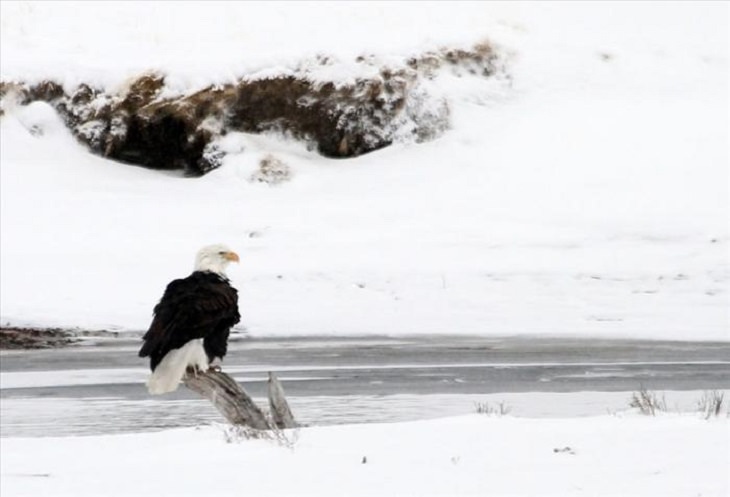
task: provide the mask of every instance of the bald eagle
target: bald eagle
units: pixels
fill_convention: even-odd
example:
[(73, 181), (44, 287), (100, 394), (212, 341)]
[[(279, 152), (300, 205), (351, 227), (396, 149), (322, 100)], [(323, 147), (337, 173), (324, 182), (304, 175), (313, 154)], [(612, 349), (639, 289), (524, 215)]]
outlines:
[(218, 368), (227, 351), (227, 342), (231, 327), (240, 321), (237, 290), (231, 286), (224, 270), (231, 261), (239, 262), (239, 256), (225, 245), (211, 245), (201, 249), (197, 254), (193, 273), (187, 277), (170, 282), (158, 304), (154, 308), (154, 316), (149, 329), (143, 337), (144, 342), (139, 352), (139, 357), (149, 357), (152, 372), (147, 383), (150, 394), (162, 394), (176, 390), (189, 367), (194, 372)]

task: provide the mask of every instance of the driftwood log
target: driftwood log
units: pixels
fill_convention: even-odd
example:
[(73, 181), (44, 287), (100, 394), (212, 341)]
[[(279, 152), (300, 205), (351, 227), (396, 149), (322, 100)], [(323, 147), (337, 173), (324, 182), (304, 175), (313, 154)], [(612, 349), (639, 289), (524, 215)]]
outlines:
[(200, 372), (196, 374), (187, 374), (182, 381), (186, 387), (209, 400), (231, 424), (245, 426), (258, 430), (267, 430), (293, 428), (298, 426), (291, 412), (282, 387), (278, 379), (273, 373), (269, 373), (268, 386), (268, 395), (270, 410), (270, 417), (265, 414), (238, 383), (231, 376), (221, 371), (209, 370), (205, 372)]
[(296, 422), (286, 399), (282, 385), (273, 373), (269, 372), (268, 387), (268, 394), (271, 419), (277, 428), (284, 429), (298, 426)]

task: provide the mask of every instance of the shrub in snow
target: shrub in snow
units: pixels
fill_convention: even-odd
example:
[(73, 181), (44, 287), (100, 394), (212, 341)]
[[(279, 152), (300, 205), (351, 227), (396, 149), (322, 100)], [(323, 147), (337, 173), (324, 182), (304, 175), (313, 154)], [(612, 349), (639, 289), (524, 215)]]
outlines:
[(279, 159), (269, 154), (262, 159), (259, 164), (259, 169), (250, 176), (250, 181), (267, 183), (273, 185), (288, 181), (291, 177), (291, 171), (288, 165)]
[(719, 417), (721, 414), (724, 401), (724, 395), (722, 392), (714, 391), (703, 392), (703, 395), (697, 403), (697, 408), (703, 415), (706, 420), (712, 417)]
[(262, 440), (271, 441), (282, 447), (290, 448), (294, 448), (300, 437), (300, 429), (290, 429), (284, 430), (280, 429), (264, 430), (258, 430), (242, 425), (234, 425), (232, 426), (226, 426), (223, 431), (224, 440), (230, 444), (236, 444), (251, 440)]
[(630, 403), (630, 407), (638, 409), (641, 414), (655, 416), (657, 411), (667, 411), (666, 401), (662, 396), (661, 399), (658, 395), (643, 388), (636, 392), (633, 393)]
[(503, 416), (509, 414), (511, 408), (507, 406), (502, 402), (495, 405), (490, 404), (487, 402), (479, 402), (475, 403), (476, 413), (492, 416)]

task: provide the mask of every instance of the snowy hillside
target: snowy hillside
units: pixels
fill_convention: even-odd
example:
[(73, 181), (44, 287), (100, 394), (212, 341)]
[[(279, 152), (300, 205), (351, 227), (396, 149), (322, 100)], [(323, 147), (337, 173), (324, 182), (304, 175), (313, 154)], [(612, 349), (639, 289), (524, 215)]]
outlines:
[[(321, 53), (346, 62), (366, 53), (383, 60), (402, 60), (417, 52), (490, 40), (508, 60), (508, 78), (497, 81), (443, 74), (432, 87), (449, 102), (451, 125), (440, 137), (430, 142), (398, 144), (354, 159), (330, 160), (283, 136), (230, 133), (223, 143), (228, 154), (221, 167), (199, 179), (123, 165), (94, 155), (76, 142), (49, 104), (16, 105), (6, 97), (0, 122), (0, 317), (2, 324), (139, 331), (148, 327), (151, 311), (169, 280), (189, 274), (198, 247), (223, 241), (241, 254), (241, 265), (228, 271), (241, 296), (242, 324), (251, 335), (410, 333), (538, 334), (728, 340), (730, 273), (728, 5), (720, 2), (656, 5), (652, 3), (342, 3), (4, 3), (0, 4), (0, 80), (34, 82), (52, 78), (70, 88), (84, 82), (114, 89), (149, 70), (162, 72), (173, 90), (189, 91), (250, 74), (280, 74)], [(276, 186), (249, 181), (262, 158), (270, 154), (289, 165), (292, 180)], [(344, 81), (353, 75), (343, 70), (326, 76)]]

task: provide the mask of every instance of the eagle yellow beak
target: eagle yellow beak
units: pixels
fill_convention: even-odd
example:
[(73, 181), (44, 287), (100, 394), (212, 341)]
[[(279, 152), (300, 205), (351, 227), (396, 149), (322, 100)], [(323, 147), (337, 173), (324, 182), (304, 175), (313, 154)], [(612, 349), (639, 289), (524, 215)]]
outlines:
[(232, 252), (227, 252), (224, 256), (227, 260), (235, 262), (240, 262), (240, 259), (237, 253), (230, 251)]

